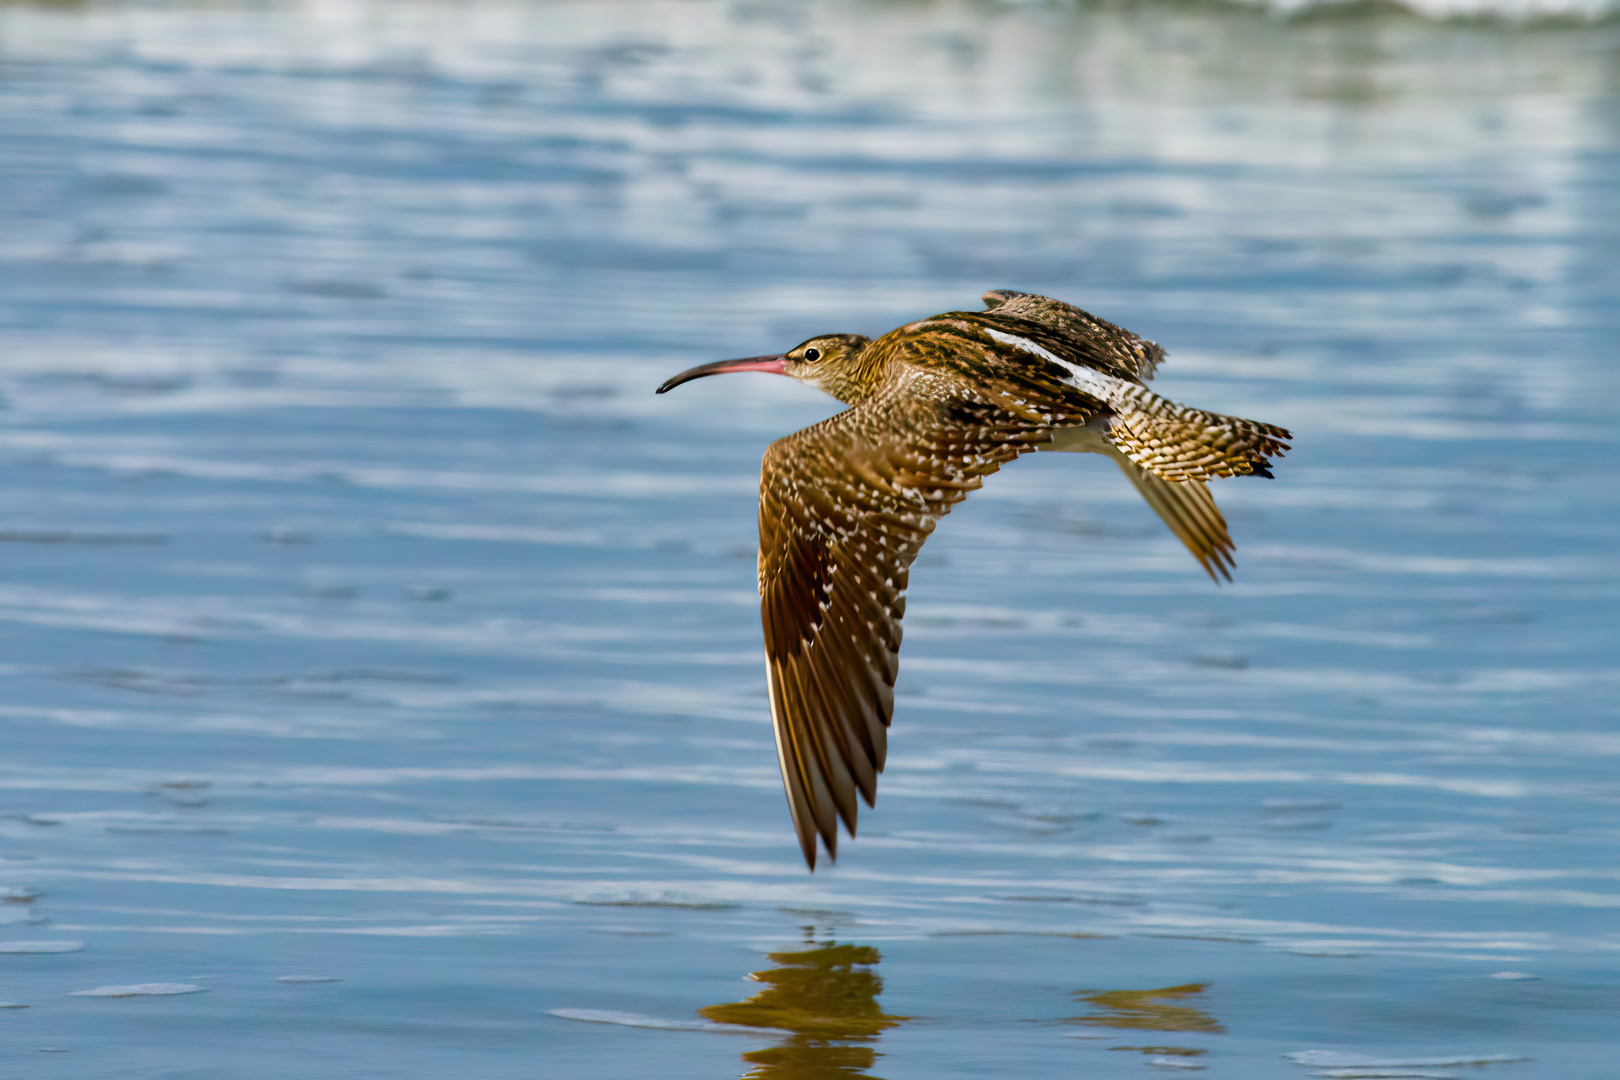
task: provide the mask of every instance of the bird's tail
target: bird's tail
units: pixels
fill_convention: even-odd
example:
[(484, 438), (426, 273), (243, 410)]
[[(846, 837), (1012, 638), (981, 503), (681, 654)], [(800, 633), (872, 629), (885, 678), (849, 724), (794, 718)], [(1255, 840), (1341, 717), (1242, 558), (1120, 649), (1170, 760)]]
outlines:
[(1271, 457), (1281, 457), (1289, 448), (1290, 432), (1268, 424), (1193, 409), (1165, 399), (1142, 386), (1125, 385), (1108, 401), (1114, 410), (1106, 437), (1133, 461), (1160, 478), (1173, 483), (1249, 474), (1270, 477)]

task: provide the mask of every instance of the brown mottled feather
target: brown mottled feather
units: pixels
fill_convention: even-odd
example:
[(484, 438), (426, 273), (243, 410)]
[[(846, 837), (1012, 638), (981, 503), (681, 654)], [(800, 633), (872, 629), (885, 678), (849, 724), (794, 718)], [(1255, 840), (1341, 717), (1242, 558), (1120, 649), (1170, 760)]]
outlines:
[(1197, 480), (1170, 482), (1122, 457), (1114, 459), (1145, 500), (1189, 551), (1212, 579), (1230, 581), (1235, 562), (1233, 555), (1235, 547), (1229, 535), (1226, 522), (1205, 482)]
[(1231, 577), (1233, 543), (1204, 481), (1207, 477), (1269, 473), (1269, 457), (1286, 451), (1288, 433), (1270, 425), (1194, 410), (1159, 397), (1142, 385), (1163, 355), (1158, 346), (1064, 303), (998, 290), (990, 312), (948, 312), (898, 329), (877, 340), (827, 337), (830, 349), (854, 341), (847, 359), (819, 367), (791, 352), (791, 373), (852, 404), (850, 410), (774, 443), (765, 456), (761, 479), (759, 573), (772, 715), (784, 783), (801, 849), (813, 870), (820, 845), (835, 858), (839, 820), (855, 835), (859, 798), (873, 805), (891, 718), (908, 569), (938, 521), (1004, 463), (1040, 448), (1101, 451), (1115, 460), (1152, 507), (1212, 577)]
[(1189, 408), (1160, 397), (1143, 387), (1125, 387), (1113, 403), (1115, 415), (1109, 430), (1110, 437), (1131, 459), (1169, 482), (1253, 474), (1270, 477), (1270, 458), (1287, 452), (1289, 432), (1271, 425)]
[(1010, 317), (1042, 325), (1066, 337), (1072, 345), (1088, 353), (1086, 359), (1094, 366), (1111, 374), (1143, 382), (1151, 380), (1164, 355), (1163, 349), (1157, 344), (1062, 301), (1038, 295), (999, 289), (983, 293), (983, 303), (998, 317)]
[[(1269, 458), (1287, 451), (1289, 432), (1275, 426), (1187, 408), (1139, 386), (1121, 388), (1118, 398), (1109, 401), (1116, 415), (1110, 427), (1110, 437), (1129, 457), (1170, 482), (1250, 474), (1269, 476)], [(989, 310), (980, 316), (1019, 332), (1009, 320), (1036, 325), (1061, 339), (1040, 338), (1038, 343), (1068, 360), (1076, 361), (1103, 373), (1140, 384), (1152, 378), (1165, 353), (1159, 345), (1063, 302), (1048, 297), (993, 289), (982, 296)]]

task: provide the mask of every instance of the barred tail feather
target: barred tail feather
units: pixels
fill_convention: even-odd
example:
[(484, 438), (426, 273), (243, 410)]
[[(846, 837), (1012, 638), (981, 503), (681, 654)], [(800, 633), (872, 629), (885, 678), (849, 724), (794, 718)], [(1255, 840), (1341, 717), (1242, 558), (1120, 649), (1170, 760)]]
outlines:
[(1281, 457), (1290, 447), (1291, 434), (1283, 428), (1239, 418), (1196, 410), (1165, 399), (1140, 386), (1122, 386), (1111, 398), (1115, 413), (1108, 430), (1108, 438), (1132, 460), (1167, 481), (1178, 482), (1249, 474), (1270, 477), (1271, 457)]

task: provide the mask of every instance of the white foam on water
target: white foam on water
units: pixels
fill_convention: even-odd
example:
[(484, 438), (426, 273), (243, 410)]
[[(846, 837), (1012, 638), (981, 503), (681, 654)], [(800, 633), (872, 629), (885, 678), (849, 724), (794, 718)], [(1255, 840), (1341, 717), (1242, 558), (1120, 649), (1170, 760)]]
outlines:
[(84, 943), (77, 941), (0, 941), (0, 954), (42, 954), (75, 952), (84, 949)]
[(1523, 972), (1507, 971), (1492, 973), (1489, 977), (1493, 979), (1507, 981), (1530, 981), (1539, 980), (1541, 976)]
[(752, 1034), (777, 1031), (777, 1029), (715, 1023), (701, 1020), (674, 1020), (632, 1013), (608, 1010), (574, 1009), (547, 1010), (548, 1015), (570, 1020), (662, 1030), (701, 1031)]
[(82, 991), (71, 992), (68, 996), (106, 997), (170, 996), (204, 992), (207, 988), (193, 984), (179, 983), (148, 983), (117, 986), (104, 986)]
[(1339, 1080), (1459, 1080), (1460, 1074), (1448, 1071), (1394, 1069), (1330, 1069), (1313, 1072), (1311, 1076)]
[(1147, 1063), (1148, 1065), (1163, 1068), (1185, 1070), (1204, 1070), (1208, 1066), (1192, 1061), (1169, 1057), (1151, 1058)]

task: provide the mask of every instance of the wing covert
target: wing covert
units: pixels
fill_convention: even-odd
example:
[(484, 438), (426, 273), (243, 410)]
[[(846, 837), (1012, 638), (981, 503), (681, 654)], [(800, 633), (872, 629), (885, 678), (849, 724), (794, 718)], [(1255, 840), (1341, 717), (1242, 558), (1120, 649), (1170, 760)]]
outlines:
[(1034, 323), (1063, 335), (1075, 349), (1100, 370), (1139, 382), (1150, 381), (1164, 358), (1164, 350), (1156, 343), (1062, 301), (1039, 295), (998, 288), (982, 295), (988, 311), (998, 316)]

